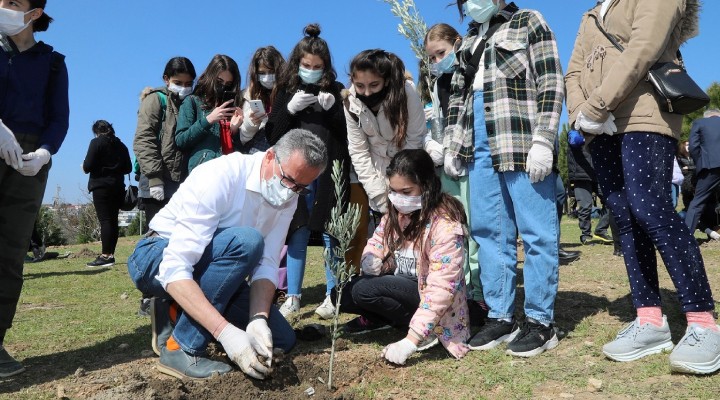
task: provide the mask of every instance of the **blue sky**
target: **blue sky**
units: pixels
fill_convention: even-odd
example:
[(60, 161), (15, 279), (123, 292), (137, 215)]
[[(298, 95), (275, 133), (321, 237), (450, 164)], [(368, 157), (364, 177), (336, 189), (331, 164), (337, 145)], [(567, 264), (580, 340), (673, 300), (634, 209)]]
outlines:
[[(286, 56), (302, 36), (302, 29), (307, 23), (318, 22), (322, 29), (321, 35), (329, 44), (340, 82), (347, 84), (347, 68), (352, 56), (367, 48), (381, 48), (398, 54), (416, 77), (417, 63), (407, 41), (397, 31), (398, 19), (391, 14), (389, 5), (379, 0), (284, 0), (260, 1), (215, 0), (202, 2), (185, 0), (157, 0), (147, 1), (49, 0), (46, 12), (56, 20), (47, 31), (36, 36), (65, 55), (70, 77), (70, 129), (62, 147), (55, 157), (43, 203), (51, 203), (59, 185), (61, 197), (69, 203), (89, 202), (86, 192), (87, 178), (79, 169), (92, 136), (91, 125), (96, 119), (105, 119), (113, 123), (118, 136), (131, 149), (140, 92), (144, 87), (162, 85), (161, 75), (166, 61), (173, 56), (185, 56), (192, 60), (199, 75), (215, 53), (227, 54), (237, 61), (243, 74), (243, 87), (250, 57), (256, 48), (272, 44)], [(720, 0), (706, 0), (701, 20), (701, 35), (683, 47), (684, 58), (692, 75), (703, 88), (720, 79), (717, 69), (720, 62), (717, 40), (720, 36), (720, 24), (710, 16), (720, 16)], [(595, 0), (523, 0), (516, 2), (520, 7), (540, 10), (556, 33), (564, 68), (570, 57), (581, 15), (594, 4)], [(414, 0), (428, 26), (440, 22), (450, 23), (464, 34), (467, 23), (460, 23), (455, 7), (446, 7), (450, 0)]]

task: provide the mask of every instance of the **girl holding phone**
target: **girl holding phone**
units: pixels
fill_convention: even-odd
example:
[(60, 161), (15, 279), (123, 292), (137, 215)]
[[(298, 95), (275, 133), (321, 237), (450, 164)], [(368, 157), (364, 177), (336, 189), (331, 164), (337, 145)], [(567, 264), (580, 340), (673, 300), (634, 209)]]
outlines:
[(266, 46), (256, 50), (251, 60), (247, 76), (247, 86), (243, 91), (243, 121), (240, 126), (239, 141), (239, 148), (241, 152), (250, 154), (260, 151), (265, 151), (269, 146), (264, 131), (274, 98), (274, 90), (276, 77), (285, 65), (285, 60), (278, 50), (272, 46)]
[[(286, 316), (299, 310), (307, 249), (310, 232), (323, 232), (330, 212), (335, 203), (333, 182), (331, 176), (333, 161), (340, 161), (343, 165), (345, 193), (348, 193), (350, 160), (347, 148), (347, 133), (340, 98), (343, 85), (335, 80), (337, 76), (332, 64), (329, 48), (325, 40), (319, 37), (320, 27), (316, 24), (310, 24), (304, 28), (304, 36), (292, 51), (287, 64), (280, 75), (275, 88), (275, 96), (265, 131), (269, 144), (274, 145), (280, 137), (293, 128), (307, 129), (322, 139), (327, 148), (329, 158), (328, 167), (311, 186), (308, 194), (299, 198), (297, 209), (288, 234), (287, 270), (288, 290), (286, 301), (279, 310)], [(327, 288), (325, 301), (315, 311), (323, 318), (330, 318), (335, 311), (328, 296), (334, 285), (334, 278), (326, 267)], [(331, 238), (323, 233), (325, 248), (332, 247)]]
[(241, 79), (237, 63), (227, 55), (215, 55), (199, 79), (193, 94), (185, 98), (180, 107), (177, 123), (175, 141), (178, 148), (189, 154), (188, 167), (188, 173), (204, 162), (218, 157), (224, 153), (232, 151), (231, 136), (236, 135), (243, 120), (243, 115), (241, 110), (242, 100), (239, 90)]

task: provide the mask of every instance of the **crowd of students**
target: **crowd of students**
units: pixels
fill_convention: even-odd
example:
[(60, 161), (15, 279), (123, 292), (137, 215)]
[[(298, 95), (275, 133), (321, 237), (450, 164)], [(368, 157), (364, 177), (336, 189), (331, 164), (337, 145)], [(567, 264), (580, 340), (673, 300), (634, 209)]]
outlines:
[[(253, 276), (258, 268), (267, 275), (267, 257), (256, 250), (241, 250), (260, 259), (257, 269), (243, 257), (243, 283), (235, 296), (209, 284), (202, 276), (213, 267), (218, 243), (211, 238), (230, 235), (229, 220), (244, 221), (242, 201), (207, 192), (212, 168), (241, 167), (261, 171), (263, 178), (227, 177), (262, 190), (261, 216), (276, 206), (287, 249), (287, 295), (278, 312), (287, 319), (299, 310), (310, 233), (321, 233), (325, 249), (332, 252), (337, 242), (324, 229), (335, 201), (330, 165), (337, 160), (343, 167), (344, 200), (359, 203), (364, 215), (380, 217), (373, 233), (363, 221), (356, 236), (359, 249), (347, 257), (360, 272), (337, 299), (334, 278), (327, 265), (325, 299), (315, 313), (329, 319), (336, 309), (358, 315), (343, 327), (348, 334), (392, 327), (407, 331), (406, 337), (383, 348), (382, 356), (390, 362), (403, 365), (412, 354), (441, 342), (451, 355), (461, 359), (469, 350), (487, 350), (505, 344), (509, 355), (531, 358), (560, 344), (554, 325), (560, 254), (557, 174), (558, 128), (564, 100), (572, 123), (585, 140), (599, 188), (617, 227), (618, 244), (626, 264), (637, 318), (602, 349), (610, 360), (631, 361), (672, 348), (669, 364), (674, 371), (704, 374), (720, 369), (720, 330), (713, 316), (714, 304), (698, 244), (675, 210), (668, 192), (682, 117), (662, 110), (643, 75), (656, 60), (674, 61), (678, 47), (696, 33), (697, 1), (672, 0), (661, 10), (638, 0), (602, 1), (584, 15), (567, 74), (563, 74), (554, 33), (540, 13), (500, 0), (458, 0), (459, 17), (470, 19), (465, 37), (445, 23), (431, 26), (424, 39), (430, 76), (421, 75), (421, 91), (407, 78), (405, 64), (393, 53), (380, 49), (361, 50), (350, 62), (348, 88), (339, 81), (319, 26), (311, 23), (286, 59), (272, 46), (260, 48), (252, 56), (244, 89), (238, 64), (228, 55), (215, 55), (194, 84), (196, 72), (190, 60), (179, 56), (168, 61), (162, 77), (166, 85), (143, 92), (133, 147), (151, 220), (150, 229), (127, 265), (138, 288), (153, 298), (153, 345), (160, 357), (161, 371), (174, 375), (201, 378), (230, 371), (228, 365), (203, 358), (206, 344), (213, 337), (223, 345), (231, 360), (250, 376), (263, 379), (270, 371), (255, 356), (271, 357), (273, 342), (284, 350), (292, 348), (295, 339), (275, 309), (259, 307), (254, 282), (265, 279), (277, 287), (277, 277)], [(660, 304), (656, 248), (668, 269), (688, 323), (686, 335), (675, 345)], [(522, 241), (524, 300), (522, 314), (516, 311), (518, 237)], [(158, 316), (170, 296), (187, 309), (174, 322)], [(615, 51), (596, 26), (596, 20), (626, 45), (626, 52)], [(306, 144), (323, 151), (325, 158), (309, 157), (297, 138), (310, 134)], [(163, 256), (197, 265), (196, 277), (186, 267), (167, 267)], [(99, 122), (97, 142), (111, 142), (109, 124)], [(98, 264), (113, 257), (114, 242), (104, 242)], [(197, 280), (203, 292), (177, 284), (184, 279)], [(247, 232), (234, 232), (227, 244), (240, 237), (261, 241)], [(192, 225), (203, 229), (197, 241), (189, 237)], [(280, 247), (265, 236), (265, 251)], [(251, 317), (234, 315), (249, 306)], [(201, 304), (188, 300), (205, 292)], [(15, 159), (4, 155), (7, 170)], [(580, 241), (592, 234), (588, 224)], [(253, 220), (262, 233), (264, 221)], [(190, 249), (177, 247), (181, 239)], [(203, 204), (205, 194), (214, 203)]]

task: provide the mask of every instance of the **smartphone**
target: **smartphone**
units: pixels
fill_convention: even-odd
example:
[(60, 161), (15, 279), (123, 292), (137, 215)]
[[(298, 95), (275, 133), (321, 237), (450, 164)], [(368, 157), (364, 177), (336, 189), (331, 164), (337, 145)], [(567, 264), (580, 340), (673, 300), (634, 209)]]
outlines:
[(301, 84), (299, 87), (299, 91), (303, 91), (304, 93), (308, 93), (312, 94), (316, 96), (318, 95), (320, 91), (320, 87), (318, 85), (310, 84)]
[(263, 106), (262, 100), (249, 100), (248, 102), (251, 110), (256, 114), (259, 115), (261, 114), (265, 114), (264, 104)]
[(223, 94), (221, 104), (222, 104), (230, 100), (234, 100), (233, 101), (229, 106), (234, 106), (234, 101), (236, 97), (237, 93), (238, 92), (232, 91), (224, 91)]

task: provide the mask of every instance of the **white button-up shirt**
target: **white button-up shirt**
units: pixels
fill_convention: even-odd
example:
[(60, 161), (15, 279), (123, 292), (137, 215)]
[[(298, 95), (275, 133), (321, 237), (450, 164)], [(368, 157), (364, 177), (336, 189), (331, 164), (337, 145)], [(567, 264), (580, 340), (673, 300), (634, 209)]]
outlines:
[(197, 167), (175, 193), (168, 204), (158, 212), (149, 224), (149, 228), (158, 233), (161, 237), (170, 239), (165, 249), (157, 278), (165, 289), (169, 283), (186, 279), (193, 279), (193, 267), (199, 260), (218, 229), (233, 227), (253, 227), (264, 237), (264, 250), (261, 260), (251, 273), (251, 282), (260, 279), (267, 279), (277, 286), (278, 280), (277, 270), (280, 262), (280, 255), (297, 203), (297, 195), (281, 207), (274, 207), (264, 200), (261, 194), (261, 166), (265, 151), (250, 155), (235, 153), (209, 161)]

